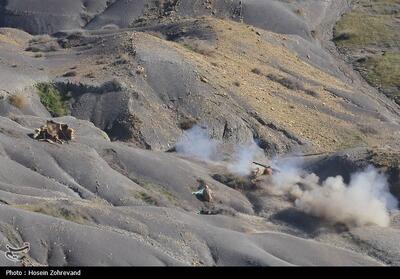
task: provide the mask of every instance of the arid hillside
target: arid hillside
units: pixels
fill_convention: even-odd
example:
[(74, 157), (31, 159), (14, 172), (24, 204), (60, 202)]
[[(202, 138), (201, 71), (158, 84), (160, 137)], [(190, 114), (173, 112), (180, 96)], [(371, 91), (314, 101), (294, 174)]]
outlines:
[(368, 82), (390, 98), (399, 103), (400, 89), (400, 54), (399, 50), (400, 42), (400, 1), (396, 0), (380, 1), (352, 1), (351, 9), (342, 17), (335, 27), (335, 35), (334, 40), (341, 51), (354, 66)]

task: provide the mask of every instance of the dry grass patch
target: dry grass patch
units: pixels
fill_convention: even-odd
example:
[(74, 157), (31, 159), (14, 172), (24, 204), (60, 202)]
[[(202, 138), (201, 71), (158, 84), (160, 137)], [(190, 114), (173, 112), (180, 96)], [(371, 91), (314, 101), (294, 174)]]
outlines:
[(15, 207), (25, 210), (38, 213), (48, 215), (57, 218), (62, 219), (76, 223), (81, 224), (85, 224), (90, 223), (92, 219), (89, 215), (82, 212), (72, 206), (65, 206), (59, 205), (52, 203), (36, 203), (38, 204), (33, 204), (15, 205)]
[(28, 102), (26, 97), (21, 95), (14, 95), (16, 94), (12, 95), (8, 98), (9, 103), (15, 107), (19, 108), (17, 109), (22, 109), (26, 106)]

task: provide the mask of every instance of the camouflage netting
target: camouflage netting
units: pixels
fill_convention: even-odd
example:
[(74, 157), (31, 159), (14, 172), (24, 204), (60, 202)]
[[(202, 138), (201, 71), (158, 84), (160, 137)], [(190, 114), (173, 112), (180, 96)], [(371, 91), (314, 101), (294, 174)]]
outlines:
[(58, 143), (63, 144), (63, 143), (73, 139), (74, 137), (74, 131), (71, 127), (70, 129), (67, 124), (63, 124), (55, 122), (51, 120), (48, 120), (45, 125), (44, 125), (37, 129), (35, 129), (35, 133), (33, 134), (33, 138), (40, 141), (46, 141), (52, 143)]

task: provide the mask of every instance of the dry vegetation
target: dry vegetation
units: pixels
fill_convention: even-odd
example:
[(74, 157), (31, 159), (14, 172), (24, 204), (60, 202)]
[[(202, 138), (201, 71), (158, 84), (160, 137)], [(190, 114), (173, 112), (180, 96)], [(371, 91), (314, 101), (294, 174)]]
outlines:
[(66, 206), (64, 207), (57, 204), (52, 203), (40, 202), (42, 203), (30, 204), (15, 205), (15, 207), (25, 210), (34, 212), (47, 215), (66, 220), (80, 224), (86, 224), (90, 222), (92, 217), (79, 211), (80, 210), (71, 206)]
[(375, 1), (361, 0), (353, 3), (353, 10), (347, 14), (336, 24), (334, 41), (342, 52), (350, 56), (356, 68), (369, 83), (379, 89), (389, 97), (400, 103), (400, 53), (399, 49), (400, 43), (400, 2), (396, 0), (383, 0)]
[[(264, 41), (260, 41), (259, 36), (248, 27), (237, 23), (206, 18), (205, 23), (216, 32), (218, 38), (212, 57), (200, 54), (187, 49), (186, 47), (178, 48), (186, 58), (196, 62), (200, 70), (200, 74), (206, 76), (209, 83), (217, 84), (223, 88), (237, 88), (236, 92), (249, 102), (264, 119), (273, 119), (281, 127), (314, 144), (314, 148), (319, 151), (329, 151), (368, 144), (373, 144), (384, 138), (383, 131), (376, 135), (366, 136), (353, 121), (345, 121), (344, 118), (353, 116), (347, 109), (342, 106), (342, 99), (335, 96), (325, 88), (333, 88), (343, 91), (350, 91), (351, 89), (337, 79), (317, 69), (300, 59), (293, 53), (281, 46)], [(287, 74), (276, 70), (273, 61), (280, 64), (284, 68), (299, 75), (295, 78), (289, 78)], [(291, 40), (287, 36), (271, 33), (267, 34), (278, 40)], [(309, 80), (322, 85), (311, 89), (311, 85), (304, 82), (298, 82), (294, 80)], [(367, 117), (361, 121), (375, 123), (377, 119)], [(246, 52), (240, 48), (242, 41), (246, 41)], [(318, 107), (326, 107), (331, 113), (322, 112)], [(345, 116), (341, 118), (332, 117), (332, 114), (339, 114)], [(174, 42), (164, 42), (176, 46), (181, 44)], [(218, 65), (218, 71), (215, 71), (214, 65)]]
[(8, 102), (19, 109), (23, 109), (26, 106), (28, 102), (25, 96), (19, 95), (14, 95), (16, 94), (9, 96), (8, 100), (10, 101)]

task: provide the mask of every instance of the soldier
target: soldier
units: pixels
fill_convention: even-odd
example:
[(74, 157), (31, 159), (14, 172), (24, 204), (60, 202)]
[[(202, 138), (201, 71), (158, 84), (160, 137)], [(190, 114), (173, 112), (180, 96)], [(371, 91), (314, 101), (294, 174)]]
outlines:
[(198, 191), (191, 193), (196, 196), (196, 198), (203, 202), (212, 202), (213, 198), (212, 195), (212, 191), (208, 185), (206, 184), (204, 180), (200, 179), (198, 179), (199, 184)]
[(273, 169), (270, 167), (266, 168), (265, 167), (263, 174), (264, 175), (266, 175), (271, 176), (273, 173)]
[(221, 208), (215, 207), (215, 205), (213, 202), (213, 193), (210, 187), (206, 184), (204, 180), (200, 179), (198, 179), (199, 184), (198, 191), (194, 192), (191, 193), (196, 196), (196, 198), (203, 202), (204, 204), (200, 210), (199, 209), (199, 214), (206, 215), (212, 215), (221, 214), (222, 210)]
[(270, 166), (265, 165), (255, 162), (253, 162), (252, 168), (249, 177), (252, 183), (256, 183), (258, 181), (262, 180), (262, 177), (271, 176), (272, 176), (275, 169), (274, 169)]

